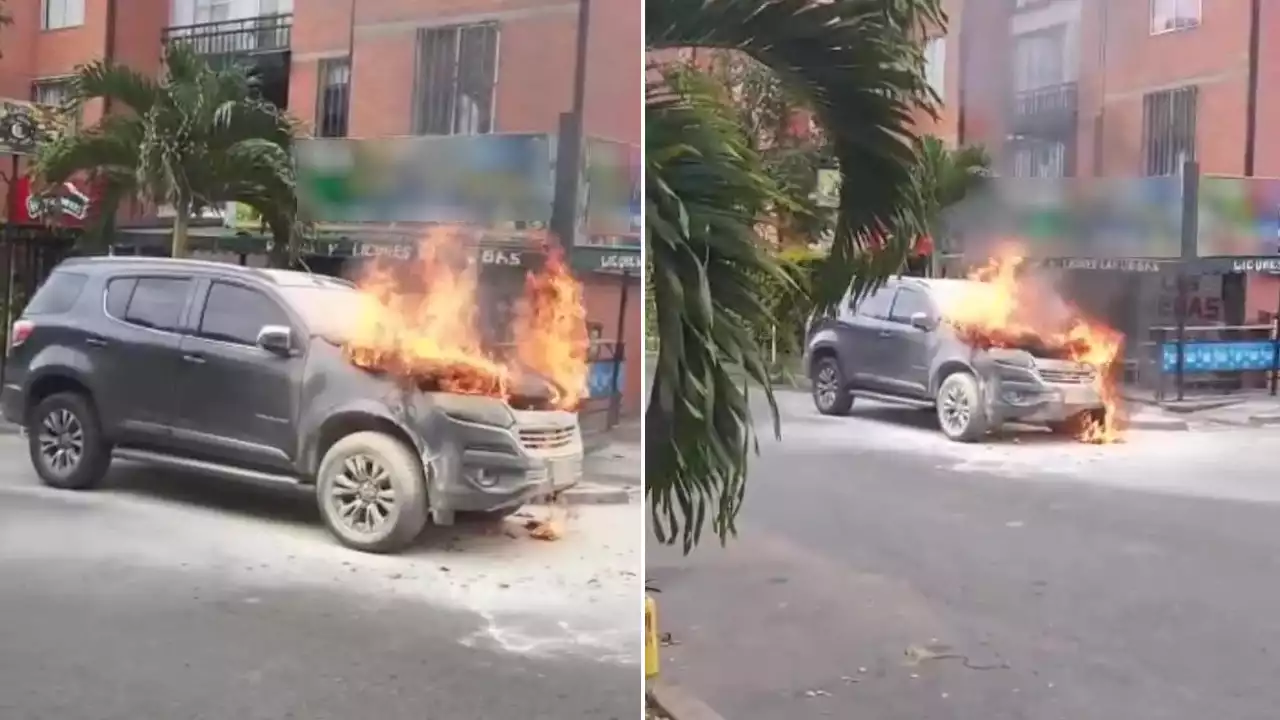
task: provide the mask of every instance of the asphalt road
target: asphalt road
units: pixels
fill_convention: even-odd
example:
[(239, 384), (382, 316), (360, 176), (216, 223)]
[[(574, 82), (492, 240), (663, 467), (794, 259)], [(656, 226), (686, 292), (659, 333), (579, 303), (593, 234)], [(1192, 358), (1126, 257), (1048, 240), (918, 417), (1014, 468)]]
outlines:
[(659, 589), (659, 625), (676, 643), (664, 650), (663, 675), (696, 693), (730, 720), (857, 718), (880, 720), (1068, 720), (1118, 718), (1129, 720), (1276, 719), (1280, 710), (1280, 486), (1274, 469), (1280, 429), (1227, 429), (1135, 434), (1124, 445), (1091, 448), (1038, 434), (1016, 434), (968, 447), (943, 441), (923, 412), (862, 405), (856, 418), (819, 418), (804, 394), (782, 395), (784, 442), (766, 441), (752, 469), (740, 537), (724, 549), (709, 541), (688, 557), (650, 543), (646, 575)]
[(37, 485), (18, 438), (0, 436), (0, 720), (321, 720), (633, 718), (640, 713), (638, 565), (641, 532), (639, 505), (556, 510), (566, 534), (557, 543), (534, 540), (515, 523), (437, 533), (408, 555), (384, 558), (346, 551), (328, 539), (307, 495), (121, 466), (106, 489), (90, 493), (57, 492)]

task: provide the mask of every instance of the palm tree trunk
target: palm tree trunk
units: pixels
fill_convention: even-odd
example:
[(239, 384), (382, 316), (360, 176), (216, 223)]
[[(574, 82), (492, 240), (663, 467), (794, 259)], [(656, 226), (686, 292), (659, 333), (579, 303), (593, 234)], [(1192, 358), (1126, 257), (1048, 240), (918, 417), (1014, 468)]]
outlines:
[(188, 256), (188, 235), (190, 216), (190, 204), (186, 202), (180, 202), (175, 209), (171, 254), (172, 258), (184, 258)]

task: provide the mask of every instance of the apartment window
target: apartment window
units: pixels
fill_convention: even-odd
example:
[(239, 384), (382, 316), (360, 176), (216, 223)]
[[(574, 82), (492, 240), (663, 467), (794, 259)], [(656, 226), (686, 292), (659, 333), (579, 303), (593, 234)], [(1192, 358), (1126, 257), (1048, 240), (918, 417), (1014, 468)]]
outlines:
[(232, 5), (235, 0), (195, 0), (194, 13), (194, 23), (198, 24), (228, 21), (232, 18)]
[(69, 100), (72, 87), (70, 79), (59, 79), (36, 81), (33, 85), (32, 98), (35, 103), (50, 106), (61, 106)]
[(481, 134), (493, 132), (498, 49), (498, 28), (495, 23), (423, 29), (418, 31), (413, 124), (415, 135)]
[(1157, 34), (1198, 27), (1201, 23), (1201, 17), (1202, 13), (1201, 0), (1151, 0), (1151, 34)]
[(1029, 139), (1019, 143), (1013, 150), (1013, 173), (1014, 177), (1037, 178), (1058, 178), (1067, 176), (1067, 147), (1063, 141), (1038, 140)]
[(349, 57), (322, 59), (319, 65), (319, 76), (321, 84), (318, 100), (316, 122), (317, 136), (322, 137), (346, 137), (348, 133), (348, 123), (350, 100), (350, 88), (351, 66)]
[(940, 96), (945, 96), (945, 72), (946, 46), (945, 37), (935, 37), (928, 40), (924, 49), (926, 79), (934, 91)]
[(42, 0), (41, 13), (41, 27), (45, 30), (51, 30), (82, 26), (84, 22), (85, 9), (83, 0)]
[(1065, 26), (1060, 25), (1054, 27), (1019, 35), (1015, 39), (1013, 63), (1014, 91), (1021, 92), (1055, 86), (1067, 82)]
[(1148, 176), (1174, 175), (1181, 171), (1182, 161), (1195, 158), (1198, 88), (1192, 86), (1144, 95), (1143, 103), (1143, 127), (1145, 171)]

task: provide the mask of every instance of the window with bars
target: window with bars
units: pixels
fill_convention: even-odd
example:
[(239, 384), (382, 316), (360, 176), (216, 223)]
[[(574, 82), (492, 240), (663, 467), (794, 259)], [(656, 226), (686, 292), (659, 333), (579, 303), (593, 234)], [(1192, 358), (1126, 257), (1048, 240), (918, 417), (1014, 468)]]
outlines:
[(494, 123), (494, 99), (497, 77), (499, 30), (496, 22), (471, 25), (423, 29), (418, 31), (413, 110), (413, 128), (416, 135), (483, 134), (492, 132)]
[(1063, 141), (1036, 140), (1024, 140), (1013, 149), (1013, 173), (1014, 177), (1039, 178), (1060, 178), (1068, 175), (1067, 146)]
[[(36, 104), (58, 107), (64, 106), (70, 98), (72, 87), (70, 78), (53, 78), (55, 79), (39, 80), (32, 84), (31, 98)], [(78, 108), (72, 120), (73, 127), (80, 127), (80, 114)]]
[(924, 50), (926, 80), (934, 91), (941, 97), (945, 97), (945, 83), (946, 39), (943, 35), (931, 38), (927, 41)]
[(320, 87), (317, 95), (316, 132), (319, 137), (346, 137), (348, 133), (348, 123), (350, 103), (350, 91), (351, 69), (350, 57), (321, 59), (319, 66)]
[(1182, 161), (1195, 159), (1198, 89), (1195, 85), (1145, 95), (1143, 101), (1143, 138), (1145, 173), (1149, 176), (1173, 175), (1180, 172)]
[(41, 9), (41, 30), (51, 30), (82, 26), (85, 18), (85, 0), (42, 0)]

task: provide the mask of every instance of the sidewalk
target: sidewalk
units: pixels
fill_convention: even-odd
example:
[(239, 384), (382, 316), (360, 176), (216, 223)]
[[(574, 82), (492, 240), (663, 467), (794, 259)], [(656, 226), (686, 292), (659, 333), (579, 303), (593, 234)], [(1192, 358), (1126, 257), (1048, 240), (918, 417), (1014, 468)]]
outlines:
[(1125, 399), (1136, 405), (1140, 405), (1151, 410), (1157, 410), (1167, 417), (1181, 417), (1189, 421), (1217, 425), (1252, 427), (1280, 425), (1280, 397), (1273, 397), (1266, 390), (1244, 391), (1228, 395), (1207, 396), (1188, 398), (1181, 401), (1171, 400), (1157, 401), (1150, 392), (1139, 389), (1125, 389)]

